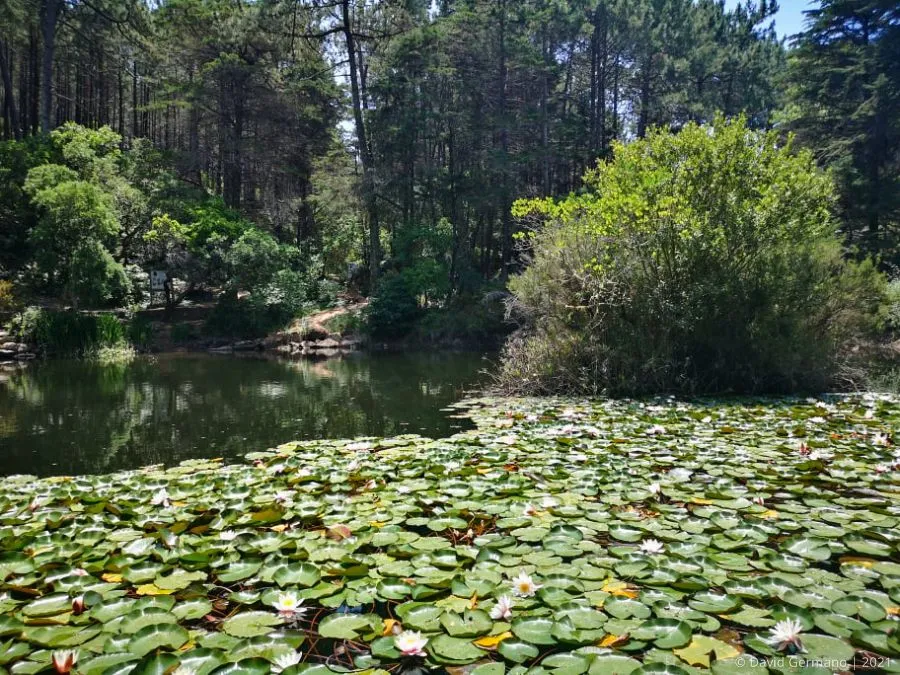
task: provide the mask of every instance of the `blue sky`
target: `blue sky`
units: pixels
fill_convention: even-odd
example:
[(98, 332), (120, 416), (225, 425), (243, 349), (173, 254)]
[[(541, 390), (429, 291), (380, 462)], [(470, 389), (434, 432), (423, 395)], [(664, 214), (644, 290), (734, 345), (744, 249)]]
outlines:
[[(776, 30), (780, 36), (785, 37), (801, 31), (804, 25), (804, 19), (803, 10), (817, 6), (819, 4), (813, 0), (779, 0), (780, 9), (775, 18)], [(739, 0), (726, 0), (726, 5), (730, 8), (735, 6)]]

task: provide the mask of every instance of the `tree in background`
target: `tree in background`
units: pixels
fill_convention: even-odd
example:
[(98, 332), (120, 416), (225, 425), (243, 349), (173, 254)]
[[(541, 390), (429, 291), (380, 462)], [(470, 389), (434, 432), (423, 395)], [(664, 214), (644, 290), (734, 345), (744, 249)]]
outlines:
[(897, 241), (900, 225), (900, 6), (892, 0), (821, 0), (819, 7), (807, 11), (807, 26), (790, 58), (790, 104), (787, 113), (790, 128), (795, 130), (801, 143), (812, 149), (821, 164), (833, 170), (839, 184), (841, 222), (849, 241), (866, 251), (882, 254), (885, 261), (895, 266), (900, 263)]

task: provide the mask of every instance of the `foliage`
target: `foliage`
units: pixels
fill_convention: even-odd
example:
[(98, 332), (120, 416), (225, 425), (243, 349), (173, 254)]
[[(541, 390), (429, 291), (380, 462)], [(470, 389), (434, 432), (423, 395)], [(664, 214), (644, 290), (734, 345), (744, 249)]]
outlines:
[(615, 158), (585, 175), (588, 191), (561, 199), (518, 202), (516, 214), (538, 213), (550, 221), (533, 236), (533, 262), (510, 286), (531, 332), (509, 344), (500, 384), (511, 391), (645, 392), (650, 391), (778, 391), (827, 387), (835, 382), (843, 346), (872, 327), (884, 284), (870, 262), (844, 262), (830, 211), (833, 195), (830, 179), (815, 168), (811, 155), (781, 143), (775, 134), (749, 131), (741, 120), (728, 122), (720, 118), (709, 128), (690, 124), (677, 135), (658, 130), (642, 141), (616, 147)]
[(20, 304), (15, 292), (14, 284), (8, 280), (0, 279), (0, 314), (6, 314), (14, 311), (18, 309)]
[[(440, 441), (409, 435), (388, 439), (302, 441), (247, 455), (248, 462), (224, 466), (220, 460), (187, 460), (180, 466), (46, 480), (21, 475), (0, 479), (0, 508), (13, 535), (1, 539), (0, 574), (8, 589), (0, 603), (5, 664), (17, 671), (40, 671), (60, 647), (79, 649), (78, 672), (131, 668), (145, 672), (175, 671), (269, 673), (291, 661), (287, 674), (317, 670), (471, 669), (482, 674), (540, 667), (572, 673), (736, 673), (751, 657), (773, 663), (800, 651), (806, 662), (850, 663), (875, 656), (887, 664), (900, 655), (894, 615), (900, 601), (896, 496), (900, 466), (890, 435), (900, 422), (900, 405), (894, 397), (857, 397), (750, 402), (483, 400), (467, 404), (478, 428)], [(422, 634), (421, 655), (401, 656), (393, 627)], [(776, 639), (790, 621), (795, 645)]]
[(410, 331), (415, 322), (421, 315), (421, 309), (416, 295), (407, 276), (395, 273), (382, 278), (380, 282), (376, 293), (366, 310), (366, 323), (369, 331), (375, 338), (387, 338), (396, 337)]
[(196, 337), (193, 325), (189, 323), (176, 323), (171, 328), (171, 338), (173, 342), (177, 344), (190, 342)]
[(126, 330), (119, 318), (107, 313), (91, 314), (68, 311), (54, 311), (28, 308), (13, 325), (19, 340), (35, 345), (44, 353), (55, 356), (90, 356), (102, 348), (125, 346)]
[(143, 349), (149, 347), (152, 342), (153, 336), (153, 328), (149, 319), (140, 315), (135, 315), (127, 324), (125, 332), (125, 336), (128, 342), (136, 348)]
[(895, 2), (853, 2), (846, 0), (822, 0), (807, 12), (807, 25), (790, 56), (789, 105), (782, 116), (786, 126), (796, 131), (801, 141), (813, 150), (821, 163), (832, 169), (839, 187), (841, 222), (849, 240), (867, 251), (882, 254), (886, 262), (896, 265), (900, 262), (897, 238), (900, 233), (900, 67), (900, 23)]
[[(215, 335), (250, 337), (262, 336), (283, 326), (323, 300), (318, 281), (317, 260), (306, 261), (306, 267), (301, 270), (296, 248), (278, 243), (272, 236), (255, 228), (249, 228), (237, 239), (225, 255), (228, 284), (206, 326), (207, 331)], [(247, 291), (246, 297), (241, 296), (241, 291)]]

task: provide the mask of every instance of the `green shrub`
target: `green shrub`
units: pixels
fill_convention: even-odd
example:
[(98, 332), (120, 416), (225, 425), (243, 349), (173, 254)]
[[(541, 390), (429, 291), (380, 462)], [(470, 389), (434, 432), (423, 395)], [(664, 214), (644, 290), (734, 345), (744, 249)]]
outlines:
[(121, 346), (125, 344), (125, 330), (118, 318), (110, 314), (85, 314), (69, 311), (59, 312), (30, 308), (21, 315), (14, 328), (20, 340), (36, 345), (42, 352), (55, 356), (88, 356), (105, 347)]
[(189, 342), (195, 339), (196, 335), (193, 324), (188, 323), (177, 323), (171, 326), (170, 336), (172, 341), (177, 344), (181, 344)]
[(265, 298), (258, 294), (251, 294), (240, 299), (233, 295), (226, 294), (221, 297), (207, 319), (204, 329), (207, 334), (220, 337), (249, 338), (262, 337), (285, 326), (296, 314), (283, 303), (267, 303)]
[(145, 317), (137, 315), (133, 317), (127, 325), (126, 334), (127, 340), (135, 347), (145, 349), (152, 343), (153, 335), (153, 329), (150, 320)]
[(14, 285), (11, 281), (0, 279), (0, 315), (15, 311), (20, 305), (15, 293)]
[(893, 334), (900, 332), (900, 279), (895, 279), (887, 284), (885, 298), (882, 308), (882, 314), (885, 328)]
[(377, 338), (392, 338), (408, 333), (422, 313), (416, 296), (406, 276), (402, 274), (392, 274), (380, 280), (377, 292), (366, 309), (366, 322), (370, 333)]
[(502, 389), (519, 393), (636, 393), (670, 391), (705, 392), (748, 392), (820, 389), (834, 385), (848, 342), (871, 329), (885, 283), (870, 262), (844, 261), (831, 210), (835, 196), (830, 178), (817, 169), (811, 155), (782, 142), (776, 134), (751, 132), (742, 121), (718, 120), (710, 127), (689, 125), (677, 134), (657, 130), (643, 140), (615, 147), (614, 159), (585, 174), (586, 191), (561, 200), (517, 202), (515, 215), (540, 215), (546, 222), (532, 237), (533, 258), (524, 273), (511, 282), (516, 308), (527, 329), (508, 344), (499, 379)]

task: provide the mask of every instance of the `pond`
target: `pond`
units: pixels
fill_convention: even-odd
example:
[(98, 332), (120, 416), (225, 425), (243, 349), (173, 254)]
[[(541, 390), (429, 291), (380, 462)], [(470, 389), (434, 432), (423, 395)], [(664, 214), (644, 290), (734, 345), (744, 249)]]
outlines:
[(171, 465), (187, 458), (215, 457), (236, 458), (292, 440), (393, 435), (411, 433), (440, 438), (472, 426), (467, 420), (454, 418), (441, 409), (482, 385), (491, 361), (476, 353), (359, 354), (325, 361), (286, 361), (260, 357), (218, 356), (194, 353), (142, 356), (129, 365), (108, 365), (64, 360), (36, 362), (18, 371), (0, 373), (0, 475), (22, 473), (46, 476), (109, 472), (159, 463)]

